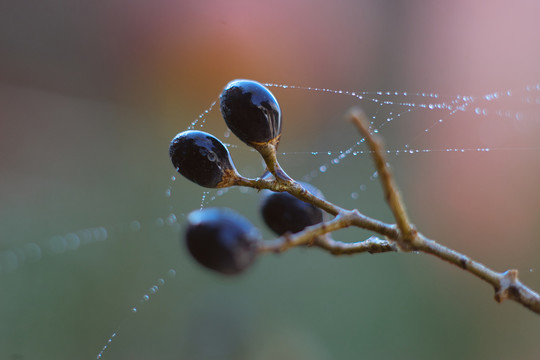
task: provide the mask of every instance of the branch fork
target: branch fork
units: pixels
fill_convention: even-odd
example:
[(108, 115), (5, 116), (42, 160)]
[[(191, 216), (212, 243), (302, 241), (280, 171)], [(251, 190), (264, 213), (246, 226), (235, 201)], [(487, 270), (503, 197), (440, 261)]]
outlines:
[[(348, 118), (356, 127), (369, 147), (383, 188), (385, 199), (391, 210), (396, 223), (391, 225), (369, 217), (355, 209), (351, 210), (344, 209), (328, 201), (311, 194), (295, 181), (280, 181), (278, 174), (274, 174), (274, 179), (263, 178), (253, 179), (244, 179), (236, 185), (248, 186), (259, 190), (264, 189), (281, 192), (286, 191), (299, 199), (312, 204), (333, 215), (333, 219), (308, 227), (298, 233), (285, 235), (271, 241), (260, 241), (258, 252), (271, 252), (280, 253), (297, 246), (308, 245), (316, 246), (334, 255), (354, 254), (367, 252), (372, 254), (398, 251), (409, 252), (414, 251), (433, 255), (462, 269), (492, 285), (495, 291), (495, 300), (500, 303), (508, 299), (516, 302), (540, 315), (540, 295), (519, 281), (517, 270), (509, 270), (499, 273), (459, 252), (444, 246), (418, 232), (409, 219), (400, 193), (385, 158), (382, 142), (375, 136), (369, 132), (366, 116), (361, 109), (355, 108), (349, 113)], [(331, 239), (329, 233), (351, 226), (367, 229), (383, 237), (372, 236), (362, 241), (347, 243)], [(273, 166), (267, 167), (272, 172)]]

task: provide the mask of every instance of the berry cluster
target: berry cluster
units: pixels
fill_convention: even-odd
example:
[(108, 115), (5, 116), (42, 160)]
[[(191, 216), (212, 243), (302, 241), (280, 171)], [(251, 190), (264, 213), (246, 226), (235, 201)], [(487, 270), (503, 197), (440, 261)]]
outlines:
[[(282, 116), (280, 107), (274, 95), (260, 83), (250, 80), (235, 80), (226, 85), (220, 96), (220, 109), (227, 126), (240, 140), (260, 153), (266, 164), (266, 171), (261, 177), (279, 183), (290, 183), (294, 182), (281, 168), (277, 160), (276, 153), (281, 134)], [(237, 274), (248, 268), (254, 261), (258, 253), (258, 245), (262, 238), (258, 230), (246, 219), (232, 210), (221, 208), (208, 208), (189, 213), (185, 239), (188, 250), (195, 260), (205, 267), (224, 274)], [(169, 149), (170, 158), (177, 171), (189, 180), (201, 186), (209, 188), (220, 188), (238, 185), (246, 185), (250, 180), (241, 176), (236, 169), (227, 149), (221, 141), (207, 132), (189, 130), (177, 134), (171, 142)], [(261, 200), (261, 213), (266, 224), (278, 235), (298, 232), (307, 227), (323, 221), (323, 213), (321, 209), (303, 201), (288, 193), (265, 190)], [(318, 198), (323, 198), (322, 193), (312, 185), (304, 183), (297, 184)]]

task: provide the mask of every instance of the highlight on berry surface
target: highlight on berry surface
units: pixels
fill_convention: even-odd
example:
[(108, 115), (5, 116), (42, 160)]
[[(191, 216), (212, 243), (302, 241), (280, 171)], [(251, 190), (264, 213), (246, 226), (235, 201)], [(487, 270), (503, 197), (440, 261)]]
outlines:
[(210, 269), (223, 274), (232, 275), (240, 273), (247, 269), (254, 261), (257, 255), (257, 243), (263, 238), (257, 228), (242, 216), (230, 209), (224, 208), (208, 208), (192, 212), (188, 216), (188, 223), (185, 233), (185, 241), (189, 252), (198, 263)]
[(222, 142), (212, 135), (202, 131), (188, 130), (177, 134), (172, 140), (169, 147), (169, 154), (172, 162), (177, 171), (189, 180), (201, 186), (209, 188), (221, 188), (234, 185), (241, 177), (235, 168), (229, 153), (227, 149)]
[[(305, 202), (286, 192), (273, 192), (268, 190), (264, 190), (261, 197), (260, 210), (263, 218), (267, 226), (275, 233), (279, 236), (289, 232), (294, 233), (300, 232), (309, 226), (323, 222), (323, 211), (312, 204)], [(305, 189), (315, 196), (320, 198), (324, 198), (321, 191), (314, 186), (304, 182), (299, 182)]]

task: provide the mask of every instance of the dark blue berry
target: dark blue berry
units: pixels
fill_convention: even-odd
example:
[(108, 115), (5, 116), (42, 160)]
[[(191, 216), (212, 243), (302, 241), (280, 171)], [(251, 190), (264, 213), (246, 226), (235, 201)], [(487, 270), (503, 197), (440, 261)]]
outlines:
[(188, 224), (185, 234), (185, 239), (189, 253), (202, 265), (217, 272), (230, 275), (239, 273), (247, 269), (255, 260), (257, 253), (257, 242), (261, 239), (261, 235), (255, 226), (242, 216), (232, 210), (224, 208), (209, 208), (192, 212), (188, 216)]
[(271, 92), (261, 84), (255, 81), (239, 79), (229, 82), (220, 96), (220, 106), (221, 112), (226, 123), (230, 130), (241, 140), (248, 145), (256, 147), (257, 145), (271, 142), (278, 143), (281, 132), (281, 111), (278, 102)]
[[(323, 211), (319, 208), (303, 201), (286, 192), (273, 192), (265, 190), (260, 205), (260, 209), (264, 220), (270, 229), (280, 236), (288, 232), (292, 233), (296, 233), (309, 226), (317, 224), (323, 221)], [(304, 188), (314, 195), (323, 198), (322, 193), (315, 187), (307, 183), (299, 182)]]
[(205, 132), (192, 130), (179, 133), (173, 139), (170, 144), (169, 153), (172, 163), (179, 173), (191, 181), (207, 188), (219, 188), (233, 185), (235, 181), (239, 176), (234, 166), (227, 149), (220, 140)]

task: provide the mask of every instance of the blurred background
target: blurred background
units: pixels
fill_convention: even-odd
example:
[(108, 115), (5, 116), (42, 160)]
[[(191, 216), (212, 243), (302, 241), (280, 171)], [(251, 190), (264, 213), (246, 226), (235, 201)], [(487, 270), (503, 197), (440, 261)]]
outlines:
[[(281, 162), (290, 175), (299, 179), (306, 175), (335, 203), (391, 222), (368, 155), (350, 156), (331, 166), (331, 160), (359, 139), (343, 116), (351, 105), (363, 106), (391, 150), (429, 149), (433, 152), (388, 156), (414, 222), (421, 232), (498, 270), (517, 268), (524, 283), (540, 291), (540, 193), (537, 188), (540, 171), (540, 91), (539, 3), (534, 1), (305, 1), (77, 1), (0, 1), (0, 359), (94, 359), (105, 345), (104, 359), (431, 359), (538, 358), (539, 317), (514, 303), (495, 304), (492, 288), (462, 271), (426, 255), (388, 254), (333, 257), (316, 249), (297, 249), (278, 256), (265, 255), (243, 276), (225, 279), (194, 264), (179, 241), (186, 214), (202, 205), (232, 207), (263, 228), (257, 213), (258, 194), (233, 188), (224, 194), (202, 189), (175, 174), (166, 153), (170, 139), (208, 109), (228, 81), (240, 77), (273, 83), (367, 92), (385, 91), (436, 93), (447, 99), (512, 91), (504, 99), (483, 102), (479, 113), (472, 108), (449, 116), (449, 112), (375, 103), (321, 92), (273, 88), (284, 113)], [(227, 133), (217, 108), (207, 114), (203, 127), (228, 143), (237, 167), (246, 176), (260, 175), (260, 158)], [(338, 240), (356, 241), (370, 234), (351, 229), (334, 234)], [(445, 148), (492, 150), (446, 152)], [(404, 115), (383, 126), (396, 112)]]

